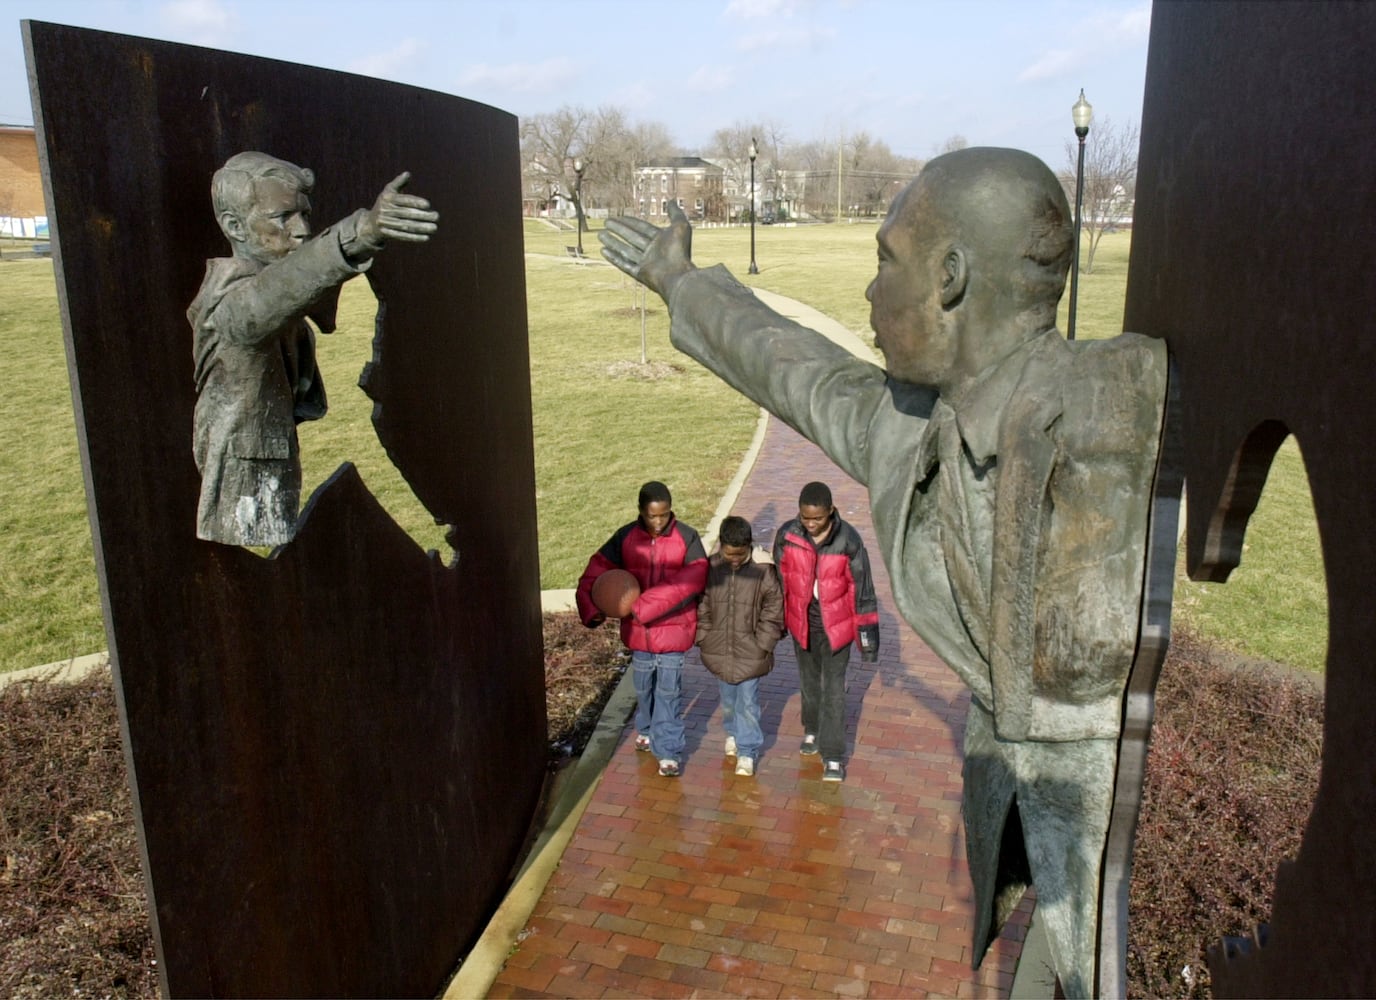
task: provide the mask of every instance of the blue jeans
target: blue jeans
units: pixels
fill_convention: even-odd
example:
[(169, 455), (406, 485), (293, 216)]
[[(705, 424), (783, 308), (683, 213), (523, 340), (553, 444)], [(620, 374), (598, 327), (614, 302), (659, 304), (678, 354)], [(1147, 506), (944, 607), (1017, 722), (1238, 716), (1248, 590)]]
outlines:
[(733, 684), (719, 680), (719, 686), (723, 725), (726, 733), (735, 739), (739, 756), (757, 760), (763, 743), (763, 734), (760, 722), (760, 708), (758, 700), (759, 677)]
[(635, 725), (637, 732), (649, 736), (653, 753), (656, 759), (680, 759), (685, 746), (684, 726), (679, 716), (679, 708), (684, 652), (655, 653), (632, 651), (633, 680), (637, 698)]

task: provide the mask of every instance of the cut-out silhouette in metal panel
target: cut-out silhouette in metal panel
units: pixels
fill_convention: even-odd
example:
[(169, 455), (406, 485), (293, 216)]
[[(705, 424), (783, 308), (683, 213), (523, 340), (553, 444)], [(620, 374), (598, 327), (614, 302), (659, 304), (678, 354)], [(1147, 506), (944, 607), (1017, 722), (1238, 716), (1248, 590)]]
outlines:
[[(545, 768), (543, 680), (516, 118), (449, 95), (286, 63), (29, 21), (24, 26), (93, 537), (163, 973), (171, 995), (436, 995), (502, 895), (537, 802)], [(314, 212), (329, 221), (370, 203), (403, 166), (445, 222), (426, 246), (389, 246), (367, 273), (380, 309), (369, 386), (378, 433), (398, 467), (457, 548), (443, 557), (420, 550), (377, 504), (352, 466), (344, 466), (307, 501), (295, 539), (266, 559), (245, 548), (196, 539), (198, 479), (189, 436), (196, 399), (187, 308), (224, 241), (209, 206), (209, 177), (241, 150), (263, 150), (318, 171)]]
[(1322, 777), (1298, 858), (1277, 873), (1273, 912), (1264, 945), (1254, 938), (1218, 947), (1210, 966), (1219, 996), (1304, 995), (1372, 995), (1376, 986), (1376, 853), (1369, 842), (1376, 822), (1376, 677), (1372, 661), (1376, 643), (1376, 489), (1375, 339), (1370, 329), (1376, 310), (1376, 250), (1373, 243), (1376, 81), (1370, 62), (1376, 47), (1376, 8), (1364, 3), (1157, 3), (1153, 9), (1125, 328), (1167, 338), (1178, 363), (1187, 505), (1187, 566), (1193, 579), (1223, 581), (1240, 561), (1244, 534), (1276, 450), (1287, 434), (1295, 435), (1306, 460), (1328, 585), (1329, 631)]

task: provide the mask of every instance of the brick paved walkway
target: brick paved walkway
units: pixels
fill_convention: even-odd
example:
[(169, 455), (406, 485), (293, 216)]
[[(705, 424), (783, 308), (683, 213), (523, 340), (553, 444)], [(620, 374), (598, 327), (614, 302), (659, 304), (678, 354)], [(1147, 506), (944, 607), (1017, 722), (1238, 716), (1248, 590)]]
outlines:
[(1007, 997), (1032, 908), (1026, 900), (976, 974), (970, 968), (971, 897), (960, 816), (960, 747), (968, 695), (954, 676), (898, 617), (873, 534), (866, 493), (810, 444), (777, 420), (771, 420), (763, 447), (732, 512), (751, 520), (757, 545), (771, 546), (777, 526), (795, 515), (798, 489), (812, 478), (829, 482), (840, 514), (860, 531), (870, 549), (881, 606), (881, 653), (874, 668), (852, 655), (847, 710), (850, 751), (845, 784), (822, 784), (820, 759), (796, 752), (802, 735), (796, 666), (789, 639), (778, 644), (775, 670), (760, 686), (766, 744), (754, 778), (737, 777), (725, 757), (715, 680), (691, 653), (685, 674), (684, 705), (688, 742), (681, 779), (659, 778), (652, 755), (634, 752), (629, 725), (518, 945), (488, 995), (492, 997), (710, 996)]

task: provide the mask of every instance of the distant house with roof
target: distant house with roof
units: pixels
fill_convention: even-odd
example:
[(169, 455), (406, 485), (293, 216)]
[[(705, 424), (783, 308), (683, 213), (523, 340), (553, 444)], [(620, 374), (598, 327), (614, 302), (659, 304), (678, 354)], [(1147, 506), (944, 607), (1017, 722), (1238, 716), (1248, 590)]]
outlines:
[(692, 222), (725, 222), (727, 218), (727, 204), (723, 191), (724, 169), (698, 157), (665, 157), (639, 166), (636, 171), (634, 200), (637, 214), (643, 218), (662, 224), (667, 221), (669, 202), (676, 202)]

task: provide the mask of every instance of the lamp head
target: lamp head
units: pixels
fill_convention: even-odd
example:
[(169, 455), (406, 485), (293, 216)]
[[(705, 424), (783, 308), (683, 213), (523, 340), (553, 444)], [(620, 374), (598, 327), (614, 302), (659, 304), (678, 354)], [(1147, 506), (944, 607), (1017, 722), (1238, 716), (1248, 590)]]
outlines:
[(748, 150), (748, 155), (752, 163), (757, 159), (758, 153), (757, 145), (755, 139), (752, 137), (751, 143)]
[(1092, 105), (1086, 100), (1083, 89), (1081, 89), (1078, 100), (1072, 107), (1072, 118), (1076, 135), (1083, 139), (1087, 135), (1092, 119)]

